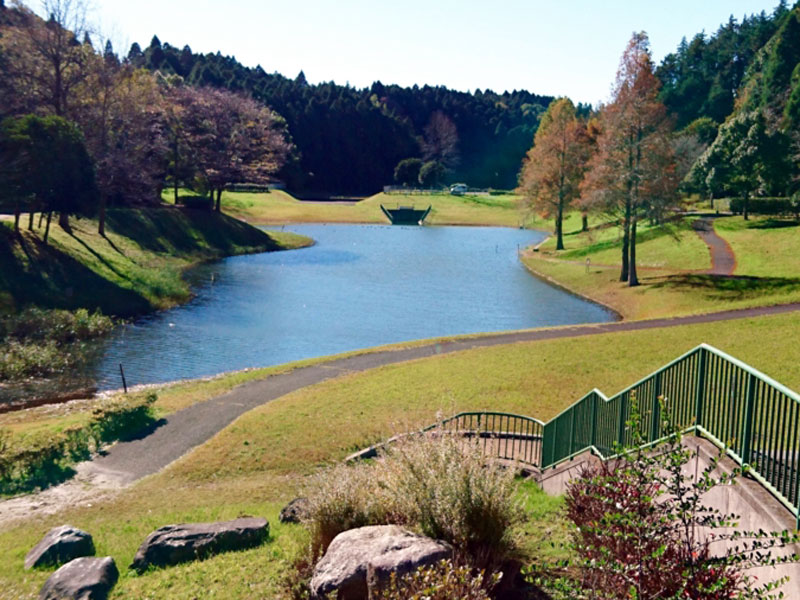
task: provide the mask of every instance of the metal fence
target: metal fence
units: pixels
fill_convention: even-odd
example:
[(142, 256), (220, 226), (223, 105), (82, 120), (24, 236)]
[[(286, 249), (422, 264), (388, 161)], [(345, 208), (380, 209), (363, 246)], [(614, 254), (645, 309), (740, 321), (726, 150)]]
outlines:
[(737, 464), (749, 466), (748, 473), (766, 487), (800, 520), (800, 396), (759, 371), (711, 346), (702, 344), (609, 399), (595, 389), (546, 423), (524, 416), (490, 412), (461, 413), (433, 426), (448, 431), (478, 437), (488, 455), (524, 462), (545, 470), (590, 449), (604, 459), (613, 456), (619, 446), (631, 444), (632, 433), (627, 426), (630, 417), (631, 397), (635, 394), (640, 416), (639, 425), (644, 443), (657, 441), (664, 436), (662, 406), (668, 411), (672, 424), (685, 432), (694, 432), (707, 438), (722, 448)]

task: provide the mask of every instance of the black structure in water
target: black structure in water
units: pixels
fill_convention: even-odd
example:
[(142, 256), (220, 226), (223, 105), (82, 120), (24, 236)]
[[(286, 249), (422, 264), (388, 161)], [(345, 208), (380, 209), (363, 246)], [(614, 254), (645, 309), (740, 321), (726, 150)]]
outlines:
[(417, 209), (412, 206), (398, 206), (395, 208), (387, 208), (383, 205), (380, 205), (383, 212), (393, 225), (421, 225), (431, 210), (431, 205), (425, 209)]

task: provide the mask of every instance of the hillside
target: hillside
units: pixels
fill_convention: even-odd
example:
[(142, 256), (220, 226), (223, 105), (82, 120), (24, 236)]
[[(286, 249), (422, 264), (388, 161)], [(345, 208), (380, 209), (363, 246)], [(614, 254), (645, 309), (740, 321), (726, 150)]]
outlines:
[(72, 234), (53, 226), (49, 246), (42, 243), (39, 232), (23, 230), (21, 237), (15, 236), (8, 222), (0, 223), (0, 308), (21, 308), (32, 303), (38, 307), (74, 309), (82, 307), (118, 316), (133, 316), (186, 301), (192, 293), (182, 277), (183, 270), (196, 262), (237, 254), (278, 250), (306, 245), (312, 242), (302, 236), (280, 233), (266, 233), (240, 221), (214, 212), (162, 208), (158, 209), (109, 209), (105, 239), (97, 234), (97, 222), (90, 219), (73, 220)]

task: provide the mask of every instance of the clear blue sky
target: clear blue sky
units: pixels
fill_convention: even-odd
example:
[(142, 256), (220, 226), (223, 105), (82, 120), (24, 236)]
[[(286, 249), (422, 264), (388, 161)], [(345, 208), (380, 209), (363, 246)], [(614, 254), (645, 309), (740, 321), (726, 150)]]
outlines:
[[(702, 30), (712, 32), (732, 14), (738, 19), (753, 12), (772, 11), (778, 0), (609, 0), (601, 1), (577, 0), (275, 0), (93, 0), (94, 18), (103, 32), (125, 50), (134, 40), (146, 47), (153, 34), (175, 46), (189, 45), (196, 51), (230, 54), (248, 66), (260, 64), (268, 72), (278, 72), (293, 78), (302, 68), (311, 83), (330, 80), (363, 88), (378, 79), (385, 83), (445, 85), (459, 90), (490, 89), (499, 91), (524, 88), (537, 93), (570, 96), (573, 100), (595, 103), (607, 98), (621, 53), (633, 30), (647, 30), (656, 62), (675, 48), (683, 36), (689, 37)], [(27, 0), (34, 8), (39, 0)]]

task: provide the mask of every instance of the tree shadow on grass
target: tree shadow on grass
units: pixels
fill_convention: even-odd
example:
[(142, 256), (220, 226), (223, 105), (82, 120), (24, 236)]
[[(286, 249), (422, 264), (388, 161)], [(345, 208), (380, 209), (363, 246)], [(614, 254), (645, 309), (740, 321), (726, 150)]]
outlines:
[(19, 307), (32, 304), (47, 308), (75, 309), (82, 307), (118, 316), (133, 316), (147, 312), (152, 309), (146, 298), (131, 290), (123, 288), (102, 277), (70, 256), (25, 232), (21, 237), (0, 229), (0, 254), (3, 258), (0, 273), (0, 291), (8, 292)]
[(693, 290), (703, 290), (709, 298), (725, 300), (743, 299), (795, 291), (800, 291), (800, 278), (736, 276), (731, 276), (704, 274), (682, 274), (665, 277), (652, 283), (652, 287), (657, 288), (672, 289), (680, 291)]

